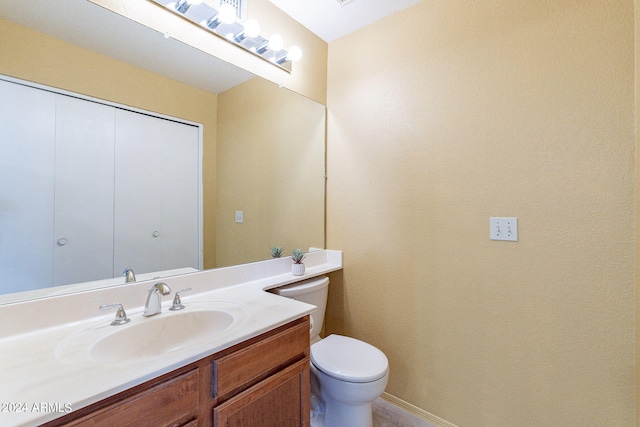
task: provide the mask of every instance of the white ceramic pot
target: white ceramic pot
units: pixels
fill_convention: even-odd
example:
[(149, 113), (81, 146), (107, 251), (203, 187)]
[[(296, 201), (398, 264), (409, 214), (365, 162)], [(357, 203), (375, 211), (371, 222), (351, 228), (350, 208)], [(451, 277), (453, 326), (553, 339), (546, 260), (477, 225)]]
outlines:
[(292, 266), (291, 270), (293, 275), (296, 276), (301, 276), (303, 275), (305, 271), (305, 267), (304, 263), (297, 264), (293, 263)]

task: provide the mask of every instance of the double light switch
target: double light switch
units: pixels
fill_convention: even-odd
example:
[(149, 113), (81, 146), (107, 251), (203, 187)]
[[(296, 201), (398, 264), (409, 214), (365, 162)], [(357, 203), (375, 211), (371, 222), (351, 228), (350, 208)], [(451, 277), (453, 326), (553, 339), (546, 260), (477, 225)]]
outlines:
[(518, 241), (518, 230), (517, 217), (490, 217), (490, 240)]

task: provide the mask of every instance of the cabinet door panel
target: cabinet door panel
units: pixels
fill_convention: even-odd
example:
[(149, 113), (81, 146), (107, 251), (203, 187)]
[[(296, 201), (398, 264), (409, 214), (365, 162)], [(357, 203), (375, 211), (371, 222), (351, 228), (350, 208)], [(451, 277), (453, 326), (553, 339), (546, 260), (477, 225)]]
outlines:
[(214, 427), (243, 427), (250, 426), (273, 427), (292, 427), (309, 426), (309, 406), (302, 401), (309, 396), (308, 390), (310, 386), (309, 369), (309, 358), (306, 358), (270, 377), (213, 409)]
[(55, 129), (55, 94), (0, 80), (0, 285), (0, 294), (52, 286), (53, 256), (52, 236), (54, 224), (53, 208), (54, 188), (53, 184)]
[(58, 285), (102, 279), (113, 276), (113, 236), (115, 108), (58, 94), (56, 119), (55, 211), (54, 285)]
[(191, 126), (118, 109), (116, 113), (115, 240), (115, 270), (131, 267), (137, 272), (150, 272), (173, 268), (190, 267), (199, 268), (199, 149), (198, 127)]

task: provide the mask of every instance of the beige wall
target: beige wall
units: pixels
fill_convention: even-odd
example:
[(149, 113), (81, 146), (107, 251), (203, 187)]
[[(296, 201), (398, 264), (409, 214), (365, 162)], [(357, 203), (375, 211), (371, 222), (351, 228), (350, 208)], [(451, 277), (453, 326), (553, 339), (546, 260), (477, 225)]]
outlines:
[[(380, 347), (391, 360), (388, 393), (459, 426), (634, 426), (634, 1), (425, 0), (415, 6), (329, 44), (328, 85), (328, 170), (327, 247), (345, 250), (345, 271), (332, 275), (326, 331), (349, 334)], [(489, 241), (489, 216), (518, 216), (520, 241), (516, 243)]]
[[(636, 383), (636, 424), (640, 419), (640, 326), (640, 292), (638, 292), (640, 284), (640, 275), (636, 266), (636, 274), (635, 278), (636, 288), (635, 302), (636, 312), (635, 351), (636, 373), (635, 377)], [(638, 194), (638, 188), (640, 188), (640, 159), (637, 158), (640, 151), (640, 134), (636, 130), (635, 139), (635, 213), (640, 209), (640, 198)], [(637, 58), (635, 68), (635, 96), (636, 100), (635, 109), (635, 119), (636, 129), (640, 121), (640, 108), (638, 104), (638, 99), (640, 99), (640, 88), (637, 83), (640, 79), (640, 69)], [(640, 231), (639, 220), (636, 213), (635, 242), (635, 266), (640, 265)], [(640, 36), (640, 1), (634, 0), (635, 24), (635, 38), (637, 41)], [(636, 42), (635, 49), (636, 58), (640, 55), (640, 45)]]
[(208, 269), (215, 264), (215, 192), (217, 95), (195, 88), (62, 41), (0, 19), (0, 40), (11, 40), (11, 43), (0, 43), (0, 74), (6, 75), (102, 99), (204, 124), (203, 143), (203, 203), (204, 231), (203, 235), (204, 265)]
[[(217, 170), (217, 266), (226, 266), (270, 258), (270, 246), (283, 246), (287, 256), (294, 248), (324, 247), (325, 106), (260, 78), (254, 78), (218, 95)], [(244, 223), (235, 223), (234, 214), (236, 210), (244, 211)]]

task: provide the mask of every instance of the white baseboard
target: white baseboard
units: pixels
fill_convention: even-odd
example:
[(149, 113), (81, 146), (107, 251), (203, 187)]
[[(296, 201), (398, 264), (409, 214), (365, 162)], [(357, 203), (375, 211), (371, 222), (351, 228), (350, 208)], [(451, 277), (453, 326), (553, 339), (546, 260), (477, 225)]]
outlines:
[(381, 398), (418, 418), (423, 420), (429, 423), (435, 427), (457, 427), (457, 426), (441, 418), (400, 399), (388, 393), (384, 392)]

